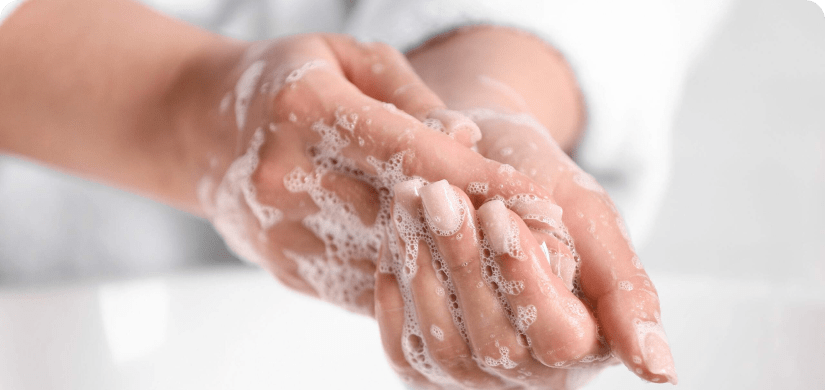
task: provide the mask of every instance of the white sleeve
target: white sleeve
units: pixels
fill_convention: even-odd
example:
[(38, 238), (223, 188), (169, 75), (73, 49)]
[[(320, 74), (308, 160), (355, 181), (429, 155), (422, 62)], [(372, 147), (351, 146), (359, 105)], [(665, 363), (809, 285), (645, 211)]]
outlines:
[(0, 0), (0, 24), (1, 24), (26, 0)]
[(402, 50), (411, 49), (435, 35), (464, 25), (491, 24), (511, 26), (532, 32), (557, 48), (572, 66), (585, 97), (587, 113), (587, 128), (582, 142), (575, 155), (577, 162), (603, 184), (622, 212), (636, 243), (643, 241), (665, 192), (670, 166), (670, 130), (674, 113), (690, 58), (729, 2), (712, 0), (681, 1), (645, 0), (514, 1), (510, 0), (361, 0), (351, 16), (347, 31), (360, 39), (384, 41)]

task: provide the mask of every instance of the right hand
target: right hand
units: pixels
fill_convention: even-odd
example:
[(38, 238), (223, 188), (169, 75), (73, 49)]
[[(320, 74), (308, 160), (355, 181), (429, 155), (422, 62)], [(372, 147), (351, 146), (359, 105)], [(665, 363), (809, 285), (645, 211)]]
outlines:
[(199, 191), (204, 212), (236, 254), (267, 269), (288, 286), (361, 313), (372, 314), (376, 268), (390, 223), (389, 210), (393, 185), (415, 176), (431, 181), (445, 179), (463, 187), (472, 182), (489, 182), (491, 193), (505, 197), (528, 192), (535, 186), (520, 173), (494, 180), (503, 165), (480, 156), (469, 148), (479, 137), (478, 127), (462, 115), (444, 109), (443, 102), (422, 83), (400, 53), (383, 44), (362, 44), (344, 36), (319, 34), (293, 37), (241, 47), (244, 53), (221, 67), (228, 76), (206, 72), (203, 80), (225, 79), (230, 81), (206, 88), (212, 91), (202, 131), (211, 130), (220, 140), (211, 153), (203, 153), (204, 172)]
[[(439, 388), (452, 386), (475, 388), (574, 389), (583, 384), (603, 368), (621, 361), (635, 374), (651, 382), (677, 382), (672, 357), (660, 322), (658, 294), (637, 258), (616, 208), (602, 188), (567, 157), (537, 122), (524, 116), (469, 110), (486, 137), (477, 145), (480, 152), (493, 156), (501, 149), (515, 151), (497, 156), (543, 185), (553, 196), (543, 197), (521, 195), (508, 199), (478, 193), (476, 189), (468, 186), (468, 195), (444, 182), (428, 184), (414, 180), (395, 186), (394, 221), (397, 225), (400, 253), (394, 255), (396, 262), (414, 270), (379, 275), (376, 290), (376, 316), (381, 326), (384, 345), (397, 371), (417, 386)], [(438, 221), (454, 221), (456, 226), (439, 226)]]
[(398, 232), (399, 252), (394, 255), (397, 265), (406, 264), (404, 271), (379, 274), (376, 289), (378, 318), (385, 348), (396, 371), (415, 387), (430, 388), (531, 389), (536, 388), (571, 389), (588, 380), (605, 366), (615, 362), (606, 343), (599, 335), (597, 322), (591, 309), (572, 292), (577, 264), (568, 244), (555, 237), (569, 237), (561, 222), (561, 208), (548, 200), (530, 196), (518, 196), (505, 201), (498, 199), (486, 202), (476, 211), (470, 198), (460, 189), (441, 181), (427, 185), (419, 180), (412, 180), (395, 186), (394, 220)]

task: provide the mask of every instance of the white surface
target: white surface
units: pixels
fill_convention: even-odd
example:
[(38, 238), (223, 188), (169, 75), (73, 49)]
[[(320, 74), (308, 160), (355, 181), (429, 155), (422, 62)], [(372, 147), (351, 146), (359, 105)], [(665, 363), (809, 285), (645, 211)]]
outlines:
[[(373, 320), (345, 312), (286, 290), (261, 271), (236, 269), (116, 283), (89, 283), (32, 291), (0, 291), (0, 318), (13, 320), (0, 321), (0, 388), (5, 389), (364, 389), (402, 389), (383, 357), (377, 329)], [(777, 283), (756, 283), (712, 277), (688, 277), (653, 273), (664, 303), (663, 316), (681, 379), (680, 389), (813, 389), (825, 387), (822, 347), (825, 343), (825, 293), (822, 286), (790, 286)], [(662, 385), (644, 384), (620, 365), (604, 372), (588, 389), (635, 389)]]
[(376, 324), (371, 319), (348, 313), (319, 301), (295, 294), (276, 284), (269, 275), (251, 269), (225, 269), (194, 274), (112, 283), (88, 283), (34, 290), (0, 291), (0, 389), (392, 389), (403, 389), (384, 359)]

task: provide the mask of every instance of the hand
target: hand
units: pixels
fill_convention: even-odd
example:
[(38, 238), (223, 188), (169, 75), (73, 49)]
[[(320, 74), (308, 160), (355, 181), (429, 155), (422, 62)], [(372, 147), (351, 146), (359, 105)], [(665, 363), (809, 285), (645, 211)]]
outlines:
[[(445, 179), (464, 185), (485, 179), (501, 168), (501, 164), (485, 159), (467, 147), (479, 139), (478, 128), (464, 116), (444, 109), (443, 103), (421, 82), (400, 53), (382, 44), (362, 44), (348, 38), (334, 35), (306, 35), (242, 47), (244, 54), (234, 54), (218, 65), (200, 71), (203, 80), (227, 79), (229, 83), (208, 88), (206, 108), (193, 110), (193, 115), (204, 118), (193, 127), (194, 139), (207, 132), (217, 139), (212, 150), (202, 153), (205, 173), (199, 191), (205, 213), (232, 249), (242, 257), (264, 267), (290, 287), (320, 297), (357, 312), (373, 313), (374, 276), (389, 225), (392, 185), (415, 176), (431, 180)], [(526, 192), (532, 184), (520, 174), (510, 178), (490, 181), (493, 191), (504, 196)]]
[[(476, 214), (471, 200), (463, 191), (442, 181), (426, 185), (418, 179), (396, 185), (393, 218), (399, 235), (391, 273), (379, 274), (376, 289), (378, 318), (385, 348), (394, 367), (401, 376), (419, 388), (456, 387), (485, 389), (518, 388), (570, 388), (575, 382), (592, 375), (611, 357), (609, 348), (598, 336), (597, 326), (591, 311), (571, 292), (577, 268), (575, 252), (561, 221), (561, 209), (549, 200), (525, 194), (504, 201), (497, 199), (485, 203)], [(481, 196), (476, 185), (470, 191)]]
[[(488, 136), (478, 144), (480, 153), (503, 154), (505, 162), (514, 163), (552, 191), (553, 197), (543, 198), (522, 194), (508, 199), (489, 197), (474, 184), (466, 188), (470, 196), (443, 181), (427, 185), (416, 179), (395, 186), (393, 217), (399, 235), (390, 273), (379, 275), (376, 289), (378, 318), (385, 347), (396, 370), (406, 379), (420, 387), (519, 388), (575, 389), (618, 357), (640, 377), (655, 382), (676, 381), (672, 358), (661, 326), (657, 293), (633, 251), (622, 220), (609, 198), (593, 179), (577, 167), (529, 116), (500, 114), (487, 110), (468, 111)], [(478, 221), (471, 205), (479, 203)]]
[(544, 186), (564, 211), (562, 221), (569, 232), (579, 257), (578, 268), (579, 295), (596, 317), (600, 330), (612, 351), (631, 371), (649, 382), (677, 382), (670, 350), (661, 323), (659, 301), (655, 287), (647, 275), (634, 249), (622, 218), (608, 195), (593, 177), (581, 170), (562, 150), (550, 136), (546, 128), (528, 114), (504, 113), (489, 109), (477, 109), (464, 111), (480, 126), (485, 137), (478, 145), (480, 153), (513, 166)]
[[(535, 181), (551, 194), (546, 199), (558, 205), (563, 211), (561, 219), (571, 238), (569, 247), (577, 259), (573, 290), (596, 319), (601, 334), (615, 355), (636, 375), (654, 382), (677, 381), (672, 359), (662, 328), (656, 291), (636, 256), (623, 222), (609, 197), (593, 178), (581, 170), (564, 152), (573, 150), (584, 123), (585, 111), (575, 76), (563, 56), (541, 40), (525, 33), (510, 29), (481, 26), (462, 29), (435, 39), (412, 52), (409, 59), (424, 80), (453, 108), (462, 110), (480, 126), (483, 136), (477, 146), (480, 153), (489, 158), (509, 164)], [(551, 354), (533, 353), (538, 360), (550, 365), (557, 361)], [(570, 272), (561, 260), (556, 268), (565, 282)], [(576, 344), (582, 352), (591, 344), (588, 335)], [(535, 235), (540, 233), (529, 219), (524, 219)], [(485, 199), (471, 194), (471, 198), (477, 206)], [(564, 335), (554, 335), (560, 340), (565, 340)], [(545, 240), (540, 236), (536, 236), (538, 243)], [(578, 360), (574, 353), (567, 356)], [(569, 382), (567, 388), (577, 387)]]

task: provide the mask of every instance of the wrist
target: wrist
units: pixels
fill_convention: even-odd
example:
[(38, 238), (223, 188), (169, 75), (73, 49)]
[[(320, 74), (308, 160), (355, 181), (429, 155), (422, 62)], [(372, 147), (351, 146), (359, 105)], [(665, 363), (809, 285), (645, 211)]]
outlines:
[(584, 126), (584, 104), (576, 79), (569, 65), (557, 51), (535, 36), (514, 29), (488, 26), (474, 26), (456, 30), (435, 38), (409, 53), (410, 61), (424, 80), (445, 102), (450, 108), (461, 110), (476, 108), (484, 108), (511, 114), (529, 114), (541, 123), (564, 150), (569, 152), (576, 146)]
[(236, 156), (235, 146), (239, 135), (237, 131), (230, 131), (235, 128), (234, 116), (226, 113), (232, 110), (234, 99), (227, 95), (234, 88), (234, 84), (238, 77), (238, 65), (250, 44), (217, 37), (201, 50), (194, 53), (185, 62), (179, 76), (169, 90), (164, 99), (170, 108), (170, 118), (180, 152), (181, 180), (185, 183), (183, 196), (184, 202), (183, 208), (192, 213), (205, 216), (198, 198), (198, 185), (202, 178), (212, 172), (225, 170)]

